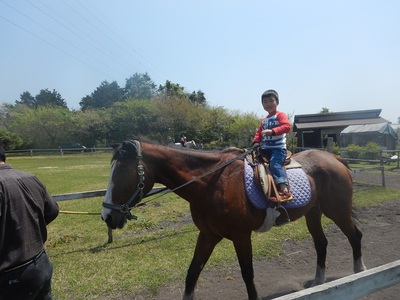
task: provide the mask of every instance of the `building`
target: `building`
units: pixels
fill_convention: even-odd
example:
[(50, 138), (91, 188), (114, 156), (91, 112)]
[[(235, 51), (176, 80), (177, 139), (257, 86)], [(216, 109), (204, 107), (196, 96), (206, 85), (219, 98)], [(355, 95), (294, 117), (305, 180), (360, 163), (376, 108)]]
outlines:
[(394, 128), (388, 123), (379, 123), (375, 124), (355, 125), (348, 126), (341, 132), (340, 137), (340, 147), (346, 147), (351, 144), (362, 146), (367, 145), (370, 141), (378, 145), (385, 150), (392, 150), (396, 149), (398, 136)]
[(342, 112), (320, 113), (316, 114), (294, 115), (294, 127), (293, 131), (296, 132), (297, 142), (297, 147), (306, 148), (321, 148), (326, 147), (328, 137), (331, 137), (340, 147), (340, 133), (347, 127), (351, 125), (360, 125), (384, 123), (390, 123), (385, 119), (380, 117), (381, 109), (373, 109), (367, 110)]

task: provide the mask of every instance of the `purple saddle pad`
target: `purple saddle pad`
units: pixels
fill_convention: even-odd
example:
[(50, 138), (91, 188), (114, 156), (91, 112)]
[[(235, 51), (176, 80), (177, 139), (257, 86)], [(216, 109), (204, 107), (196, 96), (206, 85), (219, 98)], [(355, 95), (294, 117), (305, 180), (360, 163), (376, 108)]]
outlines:
[[(290, 190), (294, 199), (286, 202), (282, 202), (281, 205), (286, 208), (294, 208), (301, 207), (307, 204), (310, 200), (311, 194), (311, 190), (309, 181), (306, 174), (302, 168), (292, 168), (286, 170), (288, 179), (290, 186)], [(244, 181), (247, 197), (253, 206), (259, 209), (266, 209), (275, 206), (275, 202), (267, 200), (263, 192), (256, 184), (254, 174), (254, 170), (252, 166), (248, 164), (247, 160), (245, 158), (244, 163)]]

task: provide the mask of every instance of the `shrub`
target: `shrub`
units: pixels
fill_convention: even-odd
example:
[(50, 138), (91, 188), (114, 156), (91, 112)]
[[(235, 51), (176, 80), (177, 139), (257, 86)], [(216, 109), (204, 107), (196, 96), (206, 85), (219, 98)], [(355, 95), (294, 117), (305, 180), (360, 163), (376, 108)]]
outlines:
[(380, 150), (381, 150), (379, 145), (373, 142), (369, 142), (363, 147), (363, 151), (364, 150), (362, 154), (363, 158), (374, 160), (376, 160), (380, 158)]
[(358, 145), (353, 144), (349, 144), (346, 148), (345, 152), (349, 158), (353, 158), (356, 159), (360, 157), (361, 155), (362, 147)]

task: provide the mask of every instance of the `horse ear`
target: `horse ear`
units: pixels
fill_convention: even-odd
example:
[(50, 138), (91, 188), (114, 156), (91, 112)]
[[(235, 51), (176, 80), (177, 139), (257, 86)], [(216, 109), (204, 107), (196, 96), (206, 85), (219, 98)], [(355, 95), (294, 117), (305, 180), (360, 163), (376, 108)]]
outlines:
[(115, 149), (121, 144), (117, 143), (113, 143), (109, 145), (114, 149)]
[(133, 141), (124, 141), (122, 143), (120, 151), (122, 156), (126, 158), (130, 157), (132, 158), (136, 158), (137, 156), (137, 147), (135, 142)]

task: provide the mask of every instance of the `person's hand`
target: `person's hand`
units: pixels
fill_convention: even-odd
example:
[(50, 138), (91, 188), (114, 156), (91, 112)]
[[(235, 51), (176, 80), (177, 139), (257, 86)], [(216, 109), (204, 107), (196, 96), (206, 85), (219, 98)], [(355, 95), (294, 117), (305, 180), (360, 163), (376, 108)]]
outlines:
[(259, 143), (254, 143), (252, 147), (253, 152), (254, 151), (257, 151), (259, 149), (260, 145)]
[(267, 136), (271, 136), (273, 135), (273, 131), (270, 129), (266, 129), (262, 131), (261, 134), (263, 137)]

